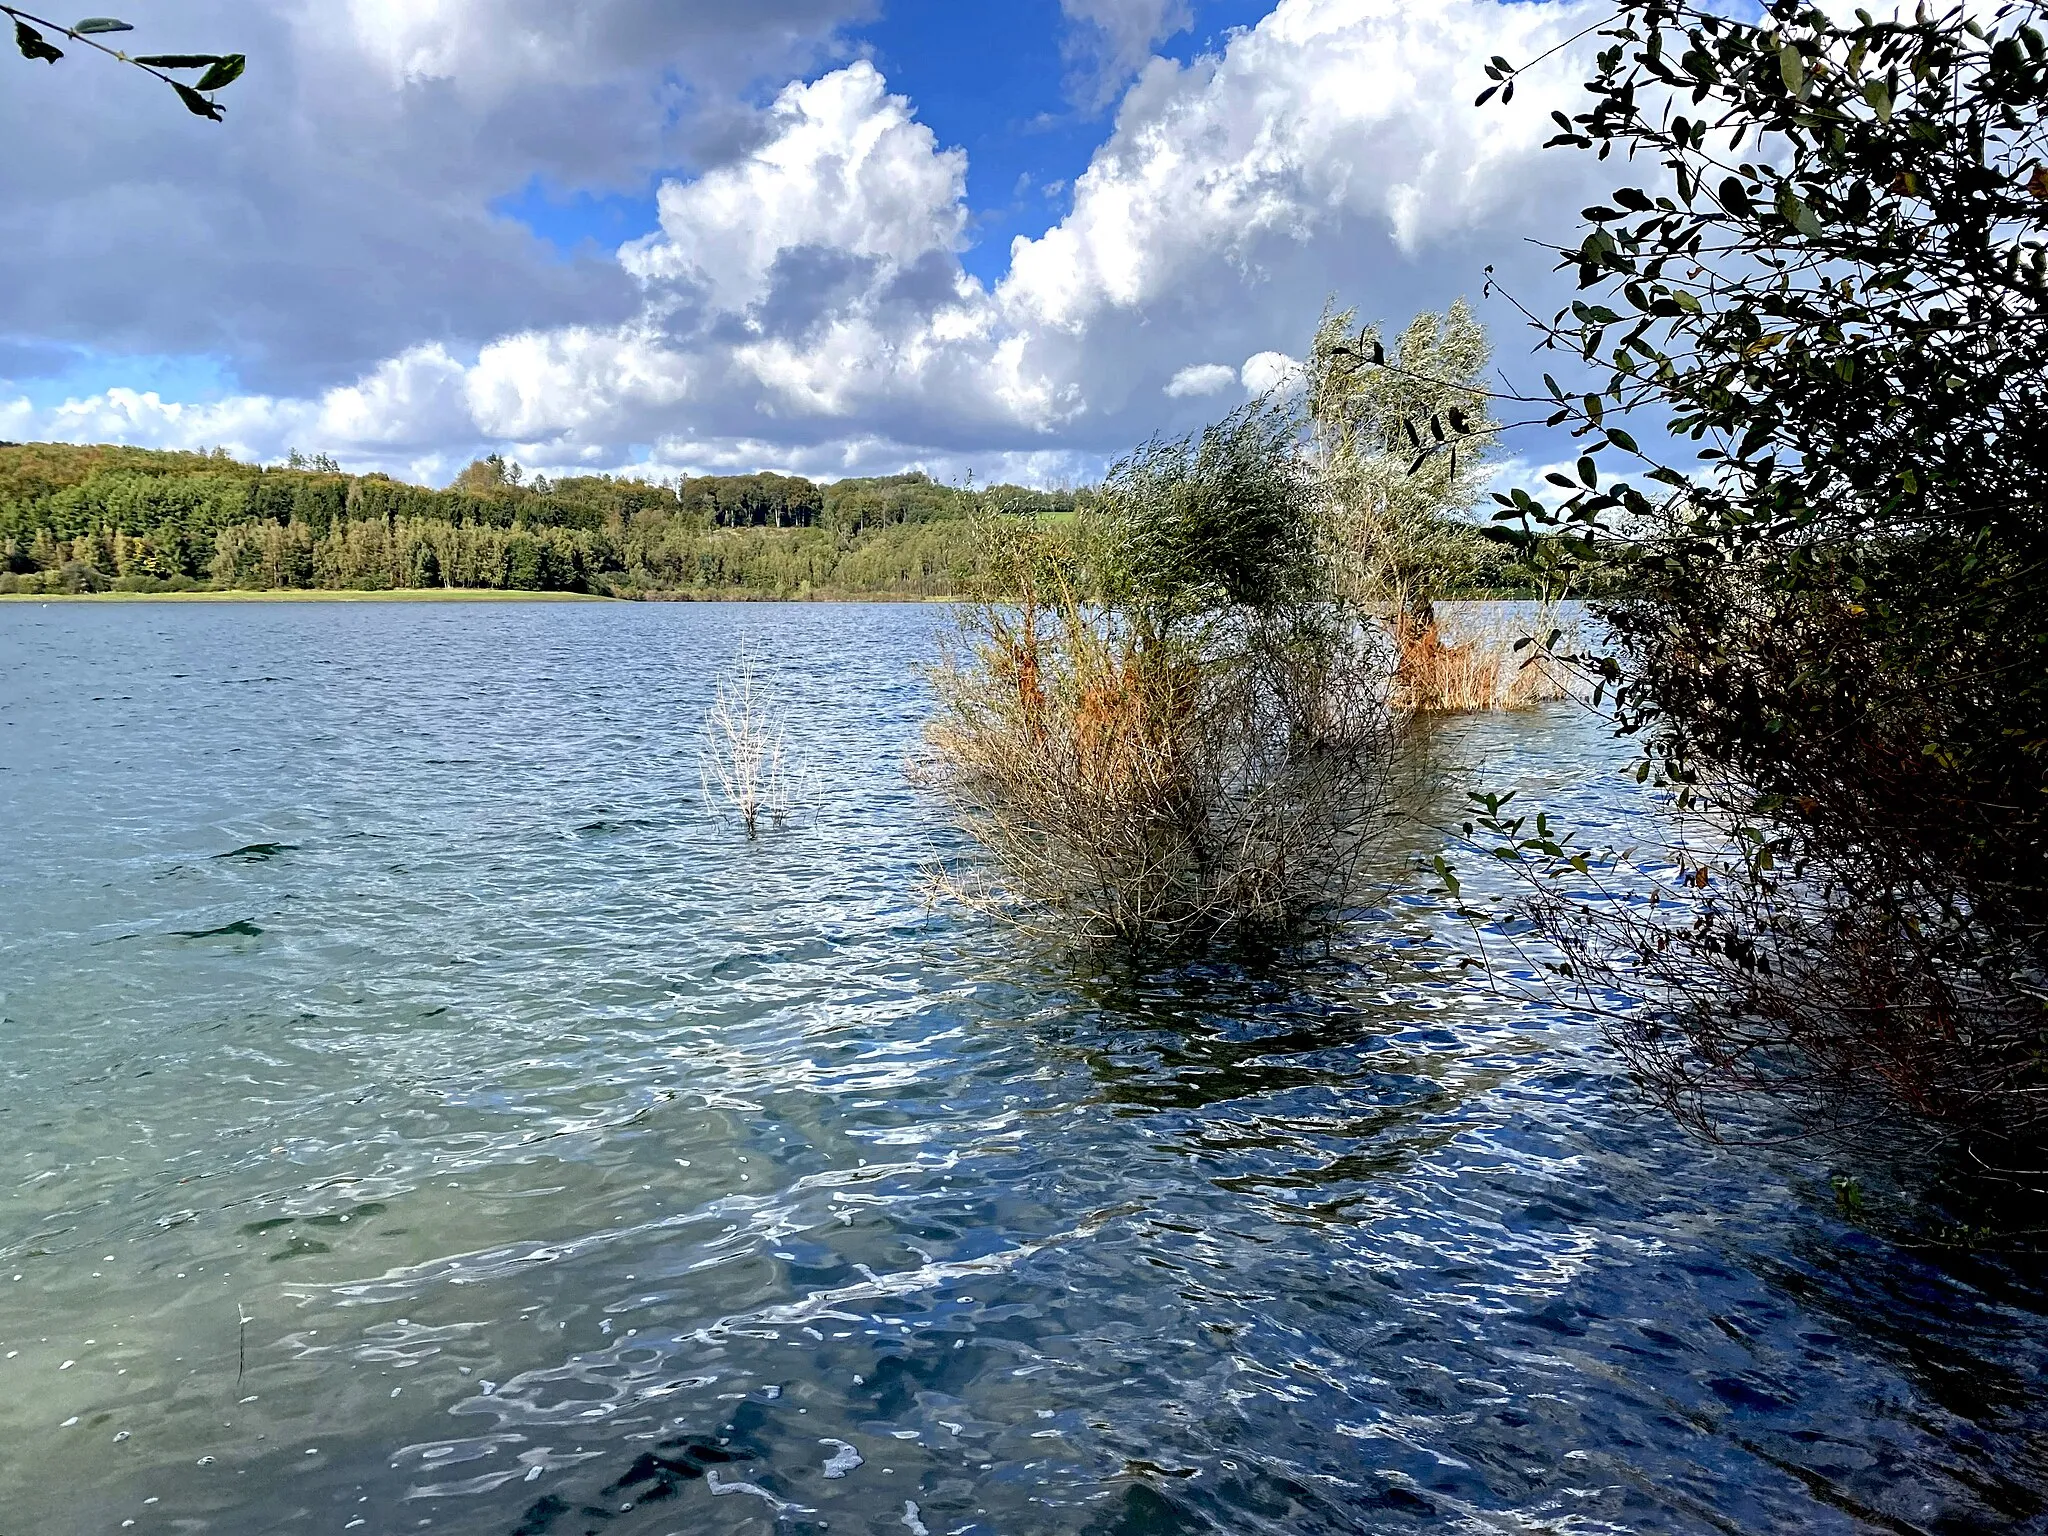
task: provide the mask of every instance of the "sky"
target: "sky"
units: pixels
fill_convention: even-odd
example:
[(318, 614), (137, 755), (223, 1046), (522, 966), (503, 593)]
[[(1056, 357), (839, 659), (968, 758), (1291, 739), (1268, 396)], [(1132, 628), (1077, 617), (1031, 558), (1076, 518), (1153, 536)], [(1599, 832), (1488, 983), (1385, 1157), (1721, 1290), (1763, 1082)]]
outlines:
[(1483, 297), (1488, 266), (1532, 308), (1558, 296), (1539, 239), (1563, 240), (1612, 177), (1577, 154), (1540, 148), (1585, 72), (1577, 44), (1522, 86), (1512, 106), (1473, 107), (1488, 57), (1531, 58), (1592, 19), (1587, 0), (584, 0), (130, 0), (131, 51), (243, 51), (251, 61), (218, 126), (187, 115), (164, 89), (103, 59), (1, 60), (0, 267), (0, 438), (211, 447), (270, 462), (294, 448), (434, 485), (493, 450), (540, 472), (668, 475), (773, 469), (825, 478), (923, 468), (946, 480), (1082, 482), (1148, 435), (1188, 430), (1285, 381), (1330, 300), (1392, 326), (1463, 296), (1480, 308), (1508, 377), (1535, 378), (1527, 333), (1505, 301)]

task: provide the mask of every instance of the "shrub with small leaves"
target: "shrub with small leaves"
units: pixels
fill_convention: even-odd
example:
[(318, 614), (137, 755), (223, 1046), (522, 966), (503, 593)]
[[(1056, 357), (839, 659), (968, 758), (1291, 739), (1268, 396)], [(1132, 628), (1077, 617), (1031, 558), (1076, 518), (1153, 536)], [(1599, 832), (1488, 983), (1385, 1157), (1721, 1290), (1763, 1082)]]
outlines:
[[(2034, 5), (1959, 6), (1881, 19), (1774, 0), (1748, 20), (1677, 0), (1626, 0), (1604, 25), (1584, 111), (1557, 114), (1556, 146), (1594, 154), (1630, 174), (1558, 255), (1582, 296), (1543, 327), (1543, 343), (1592, 367), (1597, 382), (1582, 394), (1546, 379), (1552, 425), (1569, 425), (1584, 447), (1555, 507), (1517, 490), (1500, 498), (1507, 525), (1632, 550), (1619, 597), (1604, 606), (1617, 643), (1596, 669), (1624, 730), (1641, 733), (1644, 778), (1659, 777), (1722, 838), (1712, 899), (1680, 927), (1602, 928), (1588, 908), (1574, 916), (1579, 959), (1673, 979), (1679, 1008), (1644, 1054), (1675, 1092), (1786, 1081), (1849, 1095), (1875, 1086), (1920, 1115), (2011, 1134), (2048, 1129), (2048, 139), (2048, 46)], [(1524, 72), (1495, 60), (1497, 90)]]

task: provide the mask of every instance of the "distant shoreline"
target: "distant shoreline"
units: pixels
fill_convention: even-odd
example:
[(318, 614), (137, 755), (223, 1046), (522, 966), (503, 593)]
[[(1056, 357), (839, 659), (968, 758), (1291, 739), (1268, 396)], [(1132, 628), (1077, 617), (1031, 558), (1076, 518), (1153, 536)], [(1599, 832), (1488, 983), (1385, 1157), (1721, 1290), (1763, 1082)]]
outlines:
[[(740, 589), (646, 592), (627, 597), (608, 594), (464, 588), (363, 590), (281, 588), (277, 589), (162, 592), (109, 592), (64, 594), (0, 593), (0, 604), (219, 603), (320, 603), (324, 602), (479, 603), (613, 603), (694, 604), (715, 603), (850, 605), (957, 605), (974, 600), (961, 594), (917, 594), (824, 592), (777, 594)], [(1495, 588), (1438, 600), (1438, 607), (1541, 601), (1537, 593)], [(1569, 601), (1581, 605), (1587, 600), (1576, 596)]]
[(629, 598), (589, 593), (460, 588), (364, 590), (279, 588), (275, 589), (165, 592), (0, 593), (0, 604), (217, 603), (308, 602), (589, 603), (684, 603), (951, 604), (964, 600), (953, 595), (845, 594), (783, 595), (743, 591), (652, 592)]
[(487, 589), (399, 589), (376, 591), (317, 589), (270, 589), (144, 593), (140, 592), (109, 592), (66, 594), (0, 593), (0, 604), (77, 604), (212, 602), (240, 603), (261, 602), (353, 602), (376, 601), (423, 602), (610, 602), (619, 600), (595, 594)]

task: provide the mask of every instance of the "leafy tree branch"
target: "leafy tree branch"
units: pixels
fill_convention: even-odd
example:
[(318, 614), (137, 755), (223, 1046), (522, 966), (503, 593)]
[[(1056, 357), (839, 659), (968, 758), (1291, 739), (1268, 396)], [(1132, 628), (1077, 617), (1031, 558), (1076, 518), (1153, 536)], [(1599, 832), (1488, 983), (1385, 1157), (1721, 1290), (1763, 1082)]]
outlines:
[[(190, 112), (213, 121), (221, 121), (226, 108), (211, 95), (240, 78), (247, 64), (243, 54), (176, 54), (133, 56), (99, 41), (100, 37), (133, 31), (132, 24), (111, 17), (90, 17), (66, 26), (12, 6), (0, 5), (0, 13), (13, 21), (16, 46), (25, 59), (55, 64), (65, 57), (65, 51), (50, 41), (50, 32), (133, 67), (170, 86)], [(176, 72), (199, 72), (191, 82), (176, 78)]]

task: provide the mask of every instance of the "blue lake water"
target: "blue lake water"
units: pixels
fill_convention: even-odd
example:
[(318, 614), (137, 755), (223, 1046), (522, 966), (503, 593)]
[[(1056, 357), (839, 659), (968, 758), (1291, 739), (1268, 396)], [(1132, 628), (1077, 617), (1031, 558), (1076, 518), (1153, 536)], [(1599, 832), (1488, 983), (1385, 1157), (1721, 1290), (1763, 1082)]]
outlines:
[[(953, 847), (901, 770), (916, 745), (939, 615), (902, 606), (194, 605), (0, 607), (0, 1534), (77, 1532), (884, 1533), (2048, 1532), (2048, 1320), (2039, 1275), (1896, 1243), (1837, 1205), (1820, 1152), (1712, 1147), (1679, 1130), (1637, 1093), (1594, 1029), (1561, 1010), (1510, 1003), (1454, 965), (1461, 929), (1419, 896), (1335, 950), (1280, 963), (1133, 975), (1020, 952), (981, 923), (925, 908), (924, 870)], [(819, 780), (816, 817), (751, 842), (699, 801), (697, 731), (717, 673), (744, 639), (767, 658)], [(1439, 756), (1590, 823), (1627, 813), (1621, 748), (1569, 706), (1444, 727)]]

